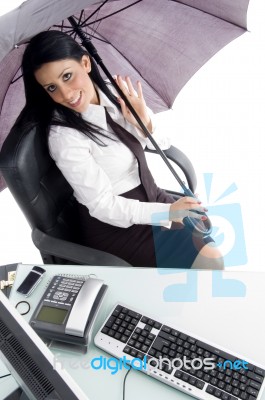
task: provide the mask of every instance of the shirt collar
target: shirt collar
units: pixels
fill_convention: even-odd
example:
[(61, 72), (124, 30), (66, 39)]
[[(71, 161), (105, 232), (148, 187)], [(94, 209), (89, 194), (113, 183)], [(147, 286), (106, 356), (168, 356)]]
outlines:
[(106, 122), (105, 107), (107, 110), (114, 119), (118, 112), (117, 108), (103, 92), (95, 85), (99, 98), (99, 100), (100, 104), (98, 105), (90, 104), (85, 112), (82, 113), (82, 117), (86, 120), (96, 125), (105, 130), (107, 130), (107, 124)]

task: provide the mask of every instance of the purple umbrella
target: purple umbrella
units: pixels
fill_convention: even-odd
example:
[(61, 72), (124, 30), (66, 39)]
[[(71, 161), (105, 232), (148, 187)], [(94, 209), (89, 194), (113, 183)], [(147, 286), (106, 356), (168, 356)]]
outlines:
[[(67, 18), (72, 15), (77, 15), (76, 20), (93, 42), (109, 71), (113, 74), (129, 75), (133, 81), (140, 79), (143, 84), (143, 89), (148, 106), (157, 112), (171, 108), (176, 96), (192, 76), (219, 50), (246, 31), (246, 17), (249, 0), (195, 0), (174, 1), (170, 0), (144, 0), (140, 1), (124, 0), (109, 1), (81, 0), (74, 2), (70, 0), (27, 0), (18, 8), (0, 18), (0, 71), (1, 77), (0, 100), (0, 150), (2, 144), (24, 103), (22, 79), (18, 79), (20, 75), (21, 58), (27, 41), (38, 32), (47, 29), (62, 29), (70, 34), (74, 32)], [(5, 185), (3, 179), (0, 175), (0, 191)], [(82, 8), (86, 9), (78, 14)]]

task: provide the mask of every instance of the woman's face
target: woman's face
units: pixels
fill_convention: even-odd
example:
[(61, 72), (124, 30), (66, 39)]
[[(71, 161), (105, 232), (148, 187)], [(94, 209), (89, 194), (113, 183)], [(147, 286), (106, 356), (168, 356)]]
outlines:
[(35, 73), (35, 77), (37, 81), (47, 92), (55, 102), (81, 113), (85, 111), (90, 104), (99, 104), (97, 94), (93, 84), (88, 74), (91, 69), (91, 64), (88, 56), (84, 55), (80, 62), (73, 59), (68, 59), (46, 63), (41, 66)]

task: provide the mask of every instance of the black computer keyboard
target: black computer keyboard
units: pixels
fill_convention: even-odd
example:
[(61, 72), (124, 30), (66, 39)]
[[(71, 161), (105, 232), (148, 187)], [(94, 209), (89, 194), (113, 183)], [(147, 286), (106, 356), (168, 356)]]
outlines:
[(141, 369), (145, 373), (171, 386), (200, 399), (211, 399), (218, 398), (222, 400), (259, 400), (265, 385), (265, 368), (254, 364), (220, 348), (199, 339), (162, 323), (121, 303), (116, 305), (95, 337), (95, 345), (114, 356), (123, 360), (132, 365), (138, 360), (137, 369)]

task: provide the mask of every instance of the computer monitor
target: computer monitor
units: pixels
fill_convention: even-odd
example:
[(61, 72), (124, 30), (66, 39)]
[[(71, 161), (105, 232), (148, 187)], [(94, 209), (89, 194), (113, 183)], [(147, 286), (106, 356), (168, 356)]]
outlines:
[(29, 399), (40, 400), (88, 400), (88, 398), (77, 384), (65, 370), (61, 369), (55, 361), (52, 353), (40, 338), (12, 305), (0, 290), (0, 357)]

